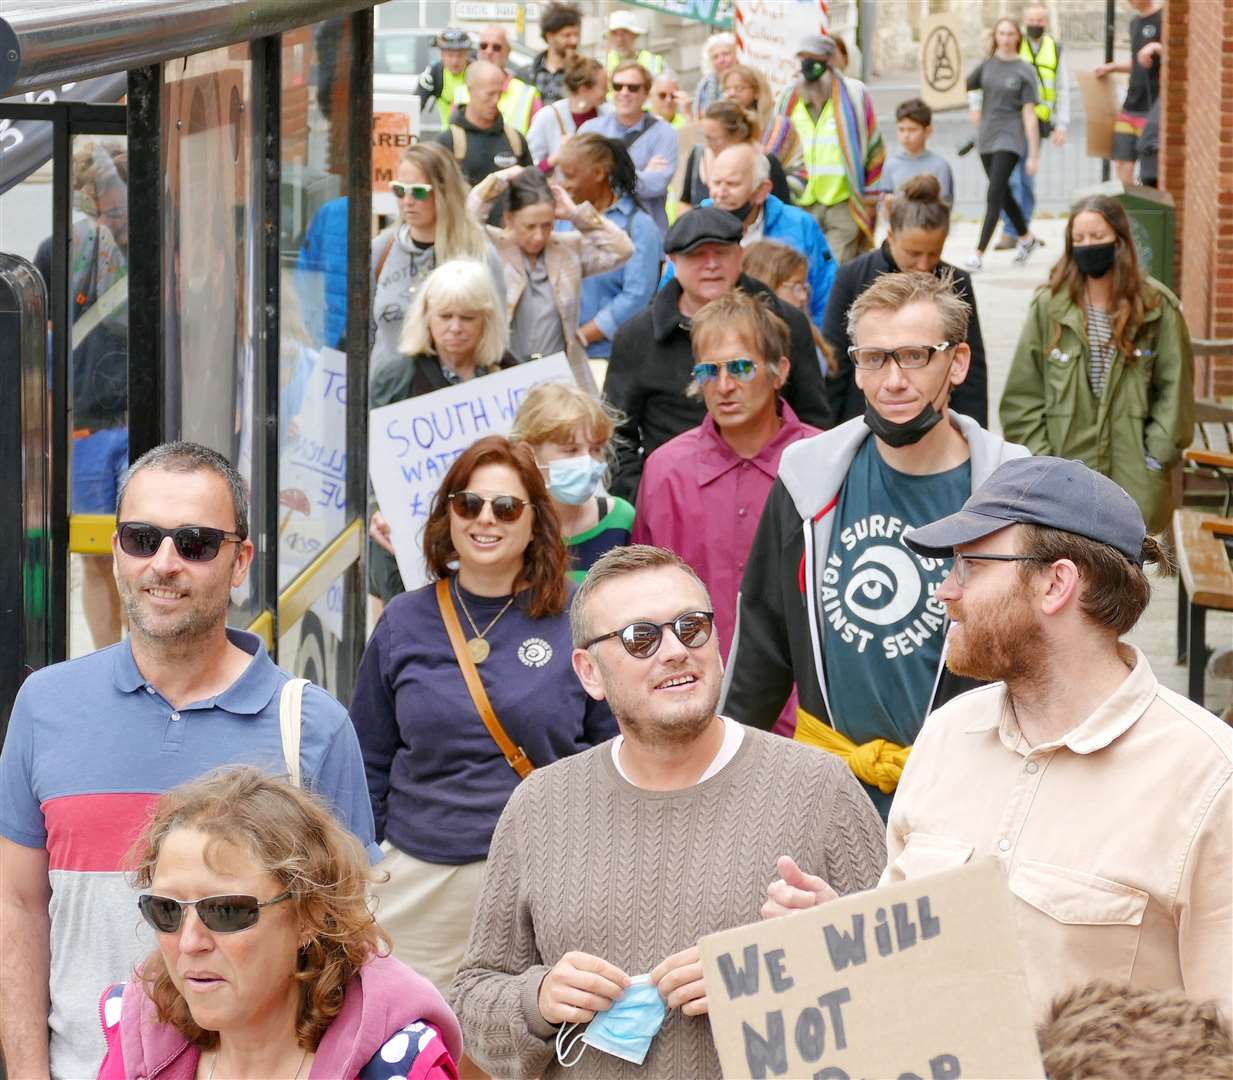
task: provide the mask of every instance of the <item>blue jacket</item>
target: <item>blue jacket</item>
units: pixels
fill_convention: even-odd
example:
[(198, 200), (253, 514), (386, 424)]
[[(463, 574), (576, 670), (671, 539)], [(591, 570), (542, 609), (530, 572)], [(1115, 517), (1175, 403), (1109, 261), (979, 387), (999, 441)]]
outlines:
[[(787, 244), (804, 254), (808, 262), (808, 282), (811, 290), (810, 316), (815, 326), (820, 326), (825, 313), (827, 300), (836, 274), (837, 266), (821, 228), (810, 214), (804, 210), (787, 204), (773, 195), (768, 195), (763, 210), (763, 238)], [(666, 266), (663, 282), (675, 275), (670, 261)], [(699, 204), (706, 207), (714, 204), (708, 197)]]
[(345, 335), (348, 298), (347, 277), (347, 251), (348, 203), (345, 195), (323, 204), (311, 220), (303, 241), (296, 268), (295, 281), (300, 303), (300, 314), (314, 344), (331, 348), (344, 348), (341, 342)]

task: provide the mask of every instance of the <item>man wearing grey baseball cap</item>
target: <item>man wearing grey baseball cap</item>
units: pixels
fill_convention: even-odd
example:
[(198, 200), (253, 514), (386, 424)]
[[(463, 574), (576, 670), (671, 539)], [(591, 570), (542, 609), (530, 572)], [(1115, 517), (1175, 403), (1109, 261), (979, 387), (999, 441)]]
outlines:
[[(1076, 461), (1036, 456), (1007, 462), (994, 471), (958, 512), (905, 534), (906, 545), (927, 556), (955, 558), (952, 570), (938, 592), (951, 620), (946, 664), (953, 672), (992, 682), (954, 699), (930, 715), (911, 752), (888, 821), (888, 865), (880, 884), (912, 879), (991, 855), (1007, 872), (1030, 991), (1042, 1015), (1056, 995), (1097, 978), (1147, 988), (1178, 988), (1233, 1015), (1233, 732), (1207, 711), (1159, 684), (1142, 652), (1118, 639), (1135, 625), (1151, 598), (1144, 562), (1170, 572), (1167, 556), (1147, 532), (1135, 501), (1115, 483)], [(828, 890), (784, 859), (763, 914), (774, 915), (830, 898)]]

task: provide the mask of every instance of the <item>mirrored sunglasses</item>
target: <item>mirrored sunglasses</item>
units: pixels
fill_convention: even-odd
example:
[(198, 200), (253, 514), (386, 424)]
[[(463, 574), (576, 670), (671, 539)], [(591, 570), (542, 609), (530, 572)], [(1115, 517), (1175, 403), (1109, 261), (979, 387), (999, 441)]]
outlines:
[(206, 526), (187, 525), (172, 529), (164, 529), (148, 523), (134, 522), (123, 522), (118, 525), (119, 546), (124, 553), (136, 558), (150, 558), (157, 553), (166, 537), (170, 536), (179, 555), (189, 561), (208, 562), (216, 558), (224, 542), (240, 542), (244, 539), (241, 535)]
[(722, 367), (733, 380), (744, 382), (749, 381), (754, 377), (757, 367), (756, 362), (750, 358), (735, 358), (721, 363), (701, 363), (695, 364), (692, 370), (693, 377), (700, 386), (719, 378), (720, 370)]
[(390, 189), (397, 199), (403, 199), (409, 195), (416, 201), (425, 202), (433, 192), (433, 185), (420, 183), (406, 183), (398, 181), (390, 181)]
[(178, 900), (153, 894), (141, 894), (138, 899), (139, 910), (147, 923), (157, 932), (168, 934), (177, 932), (181, 926), (185, 908), (194, 907), (200, 922), (211, 932), (223, 934), (244, 931), (257, 923), (261, 908), (279, 903), (291, 897), (289, 890), (267, 901), (260, 901), (252, 895), (221, 895), (192, 900)]
[(447, 497), (453, 510), (460, 518), (468, 521), (476, 519), (482, 511), (485, 504), (491, 504), (494, 518), (502, 523), (513, 523), (521, 517), (526, 506), (530, 505), (529, 501), (510, 495), (502, 495), (491, 498), (486, 498), (476, 493), (465, 491), (453, 493)]
[(713, 612), (695, 611), (682, 614), (672, 621), (659, 624), (648, 622), (634, 622), (620, 629), (591, 639), (581, 646), (585, 649), (610, 638), (618, 638), (629, 655), (638, 659), (648, 659), (657, 652), (662, 642), (664, 631), (670, 627), (682, 644), (691, 649), (696, 649), (706, 644), (713, 632)]

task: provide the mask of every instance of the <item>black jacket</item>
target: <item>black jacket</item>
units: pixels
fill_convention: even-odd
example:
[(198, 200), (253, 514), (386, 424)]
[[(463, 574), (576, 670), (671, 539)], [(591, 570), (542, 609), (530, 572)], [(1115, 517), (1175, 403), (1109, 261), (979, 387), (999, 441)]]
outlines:
[[(830, 407), (837, 423), (862, 415), (866, 409), (864, 395), (856, 384), (847, 350), (851, 343), (847, 331), (848, 310), (855, 299), (880, 275), (899, 271), (890, 254), (888, 244), (884, 242), (881, 247), (839, 266), (830, 293), (821, 330), (823, 337), (833, 349), (838, 371), (827, 378), (827, 391)], [(972, 311), (967, 339), (971, 349), (971, 362), (966, 380), (952, 392), (950, 407), (987, 427), (988, 412), (986, 360), (973, 288), (969, 273), (940, 261), (934, 272), (939, 276), (950, 270), (954, 276), (956, 293), (971, 305)]]
[[(533, 164), (525, 139), (516, 131), (512, 139), (506, 132), (503, 118), (498, 114), (495, 124), (488, 128), (479, 128), (468, 121), (463, 110), (456, 109), (449, 126), (437, 136), (436, 141), (456, 156), (453, 128), (458, 127), (465, 135), (465, 153), (459, 165), (468, 183), (474, 186), (490, 174), (515, 164), (526, 166)], [(509, 159), (501, 162), (494, 160), (499, 156)]]
[[(611, 487), (612, 492), (633, 502), (641, 476), (644, 458), (664, 442), (700, 424), (707, 413), (702, 401), (684, 394), (692, 378), (693, 359), (688, 324), (677, 308), (683, 288), (674, 277), (656, 293), (649, 307), (620, 326), (613, 340), (604, 389), (605, 398), (627, 417), (617, 431), (617, 472)], [(782, 394), (802, 421), (822, 429), (831, 425), (824, 384), (808, 320), (796, 309), (779, 301), (764, 284), (742, 274), (737, 286), (749, 294), (766, 296), (776, 313), (787, 322), (790, 332), (789, 360), (792, 366)]]

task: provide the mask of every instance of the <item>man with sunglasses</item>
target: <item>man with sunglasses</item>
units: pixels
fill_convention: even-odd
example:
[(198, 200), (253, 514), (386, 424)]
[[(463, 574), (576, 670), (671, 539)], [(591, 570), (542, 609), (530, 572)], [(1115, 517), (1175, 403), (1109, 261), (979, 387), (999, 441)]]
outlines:
[(686, 396), (694, 364), (690, 340), (691, 320), (706, 304), (735, 289), (757, 298), (789, 327), (789, 369), (782, 396), (802, 422), (821, 428), (828, 426), (829, 416), (823, 380), (808, 320), (800, 311), (779, 300), (768, 287), (742, 273), (741, 223), (731, 214), (713, 207), (700, 207), (679, 217), (666, 237), (665, 249), (675, 273), (658, 291), (647, 309), (626, 321), (614, 335), (604, 395), (626, 418), (617, 431), (617, 470), (611, 486), (612, 492), (633, 501), (641, 479), (644, 457), (672, 438), (698, 426), (707, 414), (702, 400)]
[(880, 276), (852, 305), (848, 317), (855, 377), (867, 401), (866, 414), (786, 449), (756, 535), (742, 583), (736, 635), (728, 667), (724, 706), (736, 719), (769, 730), (795, 685), (800, 696), (795, 737), (844, 758), (885, 817), (909, 750), (929, 710), (973, 685), (943, 671), (945, 609), (935, 594), (947, 572), (945, 560), (913, 554), (902, 542), (905, 530), (956, 510), (1002, 461), (1028, 453), (949, 409), (950, 394), (964, 380), (971, 355), (966, 339), (970, 307), (954, 293), (950, 280), (922, 272)]
[[(478, 49), (478, 59), (494, 64), (504, 73), (505, 80), (498, 102), (498, 109), (507, 126), (517, 129), (521, 134), (526, 135), (532, 119), (542, 106), (542, 99), (539, 91), (510, 70), (509, 64), (511, 49), (506, 29), (499, 25), (489, 25), (481, 31)], [(455, 97), (455, 104), (465, 104), (469, 96), (464, 86)]]
[[(889, 861), (882, 883), (910, 880), (992, 855), (1006, 872), (1033, 1005), (1044, 1016), (1055, 997), (1099, 978), (1130, 987), (1180, 990), (1233, 1016), (1233, 732), (1205, 709), (1159, 684), (1141, 650), (1120, 640), (1141, 617), (1153, 593), (1143, 563), (1171, 573), (1169, 557), (1147, 532), (1135, 501), (1118, 485), (1079, 462), (1044, 456), (1007, 461), (955, 513), (907, 532), (904, 543), (924, 557), (954, 562), (937, 595), (951, 617), (947, 667), (957, 674), (990, 683), (943, 706), (928, 719), (913, 749), (887, 824)], [(825, 883), (784, 861), (768, 890), (767, 917), (828, 900)]]
[[(93, 1076), (104, 1051), (95, 1006), (100, 987), (125, 979), (150, 946), (150, 938), (134, 932), (133, 894), (122, 872), (123, 858), (161, 792), (223, 764), (249, 763), (285, 774), (279, 707), (289, 674), (274, 665), (258, 636), (226, 627), (231, 591), (245, 582), (253, 554), (244, 481), (224, 457), (196, 443), (172, 443), (150, 450), (128, 470), (119, 488), (113, 550), (116, 580), (129, 623), (130, 637), (115, 646), (31, 673), (16, 696), (0, 760), (0, 1032), (10, 1077)], [(379, 858), (360, 747), (346, 711), (324, 691), (309, 685), (302, 697), (300, 751), (303, 783), (329, 800), (340, 820)]]
[[(497, 826), (466, 957), (450, 991), (472, 1058), (491, 1075), (568, 1076), (554, 1052), (575, 1025), (598, 1019), (585, 1036), (590, 1076), (711, 1077), (720, 1072), (710, 1028), (697, 941), (704, 935), (755, 920), (780, 853), (796, 852), (812, 874), (835, 873), (832, 885), (843, 894), (873, 885), (885, 857), (880, 819), (854, 779), (836, 760), (716, 714), (722, 668), (707, 589), (678, 555), (661, 548), (636, 545), (612, 550), (594, 563), (570, 609), (574, 669), (590, 697), (608, 702), (621, 730), (619, 737), (532, 774), (513, 794)], [(624, 1031), (622, 1051), (645, 1054), (639, 1069), (602, 1056), (609, 1009), (612, 1029)], [(659, 992), (646, 1001), (644, 979)]]
[(759, 299), (734, 289), (703, 307), (693, 320), (690, 338), (696, 361), (688, 393), (705, 401), (707, 414), (700, 425), (663, 444), (647, 459), (639, 489), (633, 541), (660, 546), (676, 552), (696, 571), (711, 593), (722, 655), (728, 655), (735, 626), (740, 583), (759, 518), (777, 474), (781, 454), (791, 444), (820, 432), (801, 421), (780, 395), (790, 370), (788, 326)]

